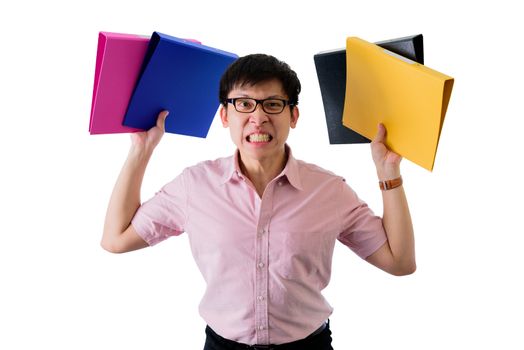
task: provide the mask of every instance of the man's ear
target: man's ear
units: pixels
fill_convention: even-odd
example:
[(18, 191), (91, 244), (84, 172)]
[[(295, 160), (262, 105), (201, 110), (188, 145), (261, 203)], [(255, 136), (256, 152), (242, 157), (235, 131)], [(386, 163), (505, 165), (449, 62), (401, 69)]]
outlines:
[(222, 123), (223, 127), (226, 128), (229, 126), (227, 112), (227, 108), (223, 105), (221, 105), (219, 110), (220, 116)]
[(298, 106), (294, 106), (292, 110), (291, 111), (291, 115), (290, 126), (291, 128), (295, 128), (299, 117), (299, 111)]

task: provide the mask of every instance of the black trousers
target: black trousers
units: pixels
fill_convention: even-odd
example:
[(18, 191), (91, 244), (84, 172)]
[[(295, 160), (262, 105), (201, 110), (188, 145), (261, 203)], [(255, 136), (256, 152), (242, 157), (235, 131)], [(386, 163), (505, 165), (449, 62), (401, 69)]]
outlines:
[(252, 346), (245, 344), (235, 342), (224, 338), (217, 334), (208, 326), (206, 328), (206, 340), (204, 350), (245, 350), (249, 349), (256, 350), (333, 350), (331, 343), (332, 342), (331, 333), (328, 322), (325, 328), (320, 333), (313, 335), (311, 335), (303, 339), (289, 343), (276, 345), (256, 345)]

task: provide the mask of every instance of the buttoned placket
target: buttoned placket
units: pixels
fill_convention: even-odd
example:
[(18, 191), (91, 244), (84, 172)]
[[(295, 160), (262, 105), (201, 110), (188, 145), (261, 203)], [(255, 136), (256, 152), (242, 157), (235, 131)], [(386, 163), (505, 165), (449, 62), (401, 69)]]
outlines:
[(259, 215), (258, 218), (255, 249), (255, 328), (257, 344), (269, 344), (269, 338), (268, 289), (268, 278), (269, 274), (268, 269), (270, 223), (273, 205), (274, 182), (270, 182), (265, 190), (261, 199), (257, 198), (256, 202)]

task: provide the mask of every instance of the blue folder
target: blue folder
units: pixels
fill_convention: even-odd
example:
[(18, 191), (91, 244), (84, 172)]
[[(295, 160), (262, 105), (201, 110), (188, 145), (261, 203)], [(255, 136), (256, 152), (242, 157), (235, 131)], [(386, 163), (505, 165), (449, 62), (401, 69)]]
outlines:
[(166, 132), (205, 138), (219, 106), (218, 94), (220, 78), (226, 69), (238, 56), (232, 53), (226, 52), (197, 43), (154, 32), (150, 40), (139, 77), (122, 124), (126, 126), (147, 130), (154, 126), (159, 112), (163, 110), (169, 110), (170, 114), (166, 120), (165, 126)]

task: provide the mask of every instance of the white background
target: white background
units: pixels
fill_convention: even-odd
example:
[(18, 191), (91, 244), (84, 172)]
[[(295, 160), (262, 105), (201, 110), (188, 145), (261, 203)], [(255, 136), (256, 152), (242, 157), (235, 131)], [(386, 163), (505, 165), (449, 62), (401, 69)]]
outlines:
[[(346, 36), (358, 36), (371, 42), (420, 33), (424, 34), (426, 65), (456, 78), (432, 174), (405, 159), (401, 165), (416, 231), (418, 270), (414, 275), (400, 278), (387, 275), (356, 257), (345, 247), (337, 243), (331, 284), (324, 293), (335, 309), (331, 318), (335, 349), (522, 349), (524, 340), (516, 334), (524, 328), (522, 199), (524, 184), (522, 180), (523, 72), (522, 17), (511, 1), (483, 2), (436, 1), (424, 5), (422, 1), (316, 1), (312, 3), (279, 1), (207, 1), (128, 1), (22, 1), (0, 7), (1, 45), (0, 66), (0, 165), (0, 349), (202, 349), (205, 325), (196, 311), (205, 285), (191, 257), (186, 235), (171, 239), (158, 246), (123, 255), (112, 255), (98, 247), (108, 198), (130, 144), (128, 135), (88, 135), (98, 30), (149, 35), (155, 30), (179, 37), (196, 38), (205, 44), (242, 55), (258, 52), (270, 53), (288, 62), (297, 72), (304, 87), (300, 99), (301, 118), (289, 141), (297, 157), (318, 164), (346, 177), (354, 189), (380, 215), (381, 199), (368, 145), (329, 146), (313, 55), (320, 51), (344, 47)], [(216, 119), (206, 140), (166, 134), (149, 166), (143, 186), (143, 200), (149, 197), (184, 168), (201, 160), (230, 155), (234, 149), (227, 132)]]

